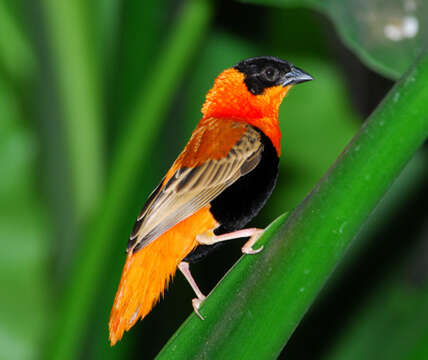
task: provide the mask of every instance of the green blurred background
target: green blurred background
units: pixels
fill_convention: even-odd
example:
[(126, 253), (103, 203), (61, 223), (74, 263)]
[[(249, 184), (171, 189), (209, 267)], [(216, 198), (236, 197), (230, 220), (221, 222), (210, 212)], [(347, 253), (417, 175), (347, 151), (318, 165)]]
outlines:
[[(316, 80), (292, 90), (281, 107), (280, 120), (283, 133), (283, 154), (278, 185), (271, 199), (253, 224), (263, 228), (283, 212), (294, 208), (319, 180), (376, 105), (427, 44), (428, 26), (417, 18), (428, 20), (428, 5), (421, 1), (317, 0), (294, 1), (288, 0), (243, 2), (198, 0), (178, 1), (165, 0), (39, 1), (0, 0), (0, 172), (0, 245), (0, 276), (2, 287), (0, 302), (0, 359), (153, 358), (191, 311), (192, 291), (179, 274), (164, 299), (143, 322), (138, 323), (115, 348), (109, 348), (107, 328), (109, 313), (123, 266), (128, 235), (141, 206), (180, 151), (200, 117), (204, 96), (218, 73), (248, 56), (273, 55), (289, 60), (313, 75)], [(427, 149), (426, 145), (412, 160), (384, 199), (283, 351), (281, 357), (289, 359), (423, 359), (428, 353), (428, 222)], [(207, 294), (240, 255), (240, 241), (222, 247), (192, 269), (200, 286)]]

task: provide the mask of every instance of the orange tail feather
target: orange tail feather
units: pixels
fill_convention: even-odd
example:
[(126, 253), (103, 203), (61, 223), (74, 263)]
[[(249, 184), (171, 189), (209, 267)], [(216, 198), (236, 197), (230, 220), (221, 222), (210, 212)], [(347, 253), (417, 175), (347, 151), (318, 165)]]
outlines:
[(151, 310), (167, 287), (170, 280), (174, 275), (178, 265), (197, 245), (196, 235), (213, 229), (218, 225), (207, 208), (203, 208), (188, 218), (179, 223), (150, 244), (134, 254), (129, 254), (124, 267), (120, 283), (114, 302), (109, 321), (110, 341), (112, 346), (122, 338), (124, 332), (129, 330), (139, 318), (143, 319)]

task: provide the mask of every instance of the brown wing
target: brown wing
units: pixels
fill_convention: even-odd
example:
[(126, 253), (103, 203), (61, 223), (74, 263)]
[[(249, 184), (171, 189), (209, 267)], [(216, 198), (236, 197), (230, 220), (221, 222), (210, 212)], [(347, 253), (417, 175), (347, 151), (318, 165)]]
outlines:
[[(250, 126), (244, 125), (245, 129), (241, 137), (223, 158), (208, 160), (196, 167), (181, 167), (171, 176), (167, 178), (152, 194), (143, 208), (138, 218), (128, 244), (128, 251), (136, 251), (146, 246), (172, 227), (208, 204), (229, 186), (242, 176), (253, 170), (259, 164), (263, 147), (260, 138), (260, 134)], [(222, 138), (215, 140), (221, 142)]]

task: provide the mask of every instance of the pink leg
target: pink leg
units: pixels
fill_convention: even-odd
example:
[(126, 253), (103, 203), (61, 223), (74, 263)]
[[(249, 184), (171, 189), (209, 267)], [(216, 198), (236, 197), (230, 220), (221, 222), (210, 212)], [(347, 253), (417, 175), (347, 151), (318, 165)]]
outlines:
[(239, 238), (246, 237), (250, 237), (250, 239), (246, 242), (242, 248), (242, 252), (246, 254), (254, 254), (263, 250), (263, 246), (255, 250), (254, 251), (253, 246), (261, 235), (264, 229), (252, 228), (248, 228), (220, 235), (214, 235), (202, 234), (197, 236), (196, 239), (200, 244), (207, 245), (211, 245), (220, 242)]
[(194, 291), (197, 297), (197, 298), (192, 299), (192, 305), (195, 312), (202, 320), (204, 320), (203, 316), (200, 314), (199, 309), (200, 306), (205, 299), (206, 297), (200, 290), (195, 281), (190, 271), (189, 264), (190, 263), (185, 262), (181, 262), (178, 266), (179, 269), (182, 273)]

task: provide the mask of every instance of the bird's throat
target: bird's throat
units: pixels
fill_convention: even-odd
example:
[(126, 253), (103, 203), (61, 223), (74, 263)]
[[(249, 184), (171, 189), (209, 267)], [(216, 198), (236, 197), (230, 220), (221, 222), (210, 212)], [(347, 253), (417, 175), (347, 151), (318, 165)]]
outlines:
[(204, 104), (202, 108), (202, 112), (205, 118), (227, 119), (247, 123), (258, 128), (266, 134), (271, 140), (279, 156), (280, 154), (280, 143), (281, 135), (278, 120), (278, 113), (280, 104), (290, 88), (288, 87), (277, 86), (265, 90), (264, 94), (258, 95), (253, 95), (247, 88), (243, 80), (243, 74), (234, 69), (227, 69), (217, 77), (212, 88), (208, 93)]

